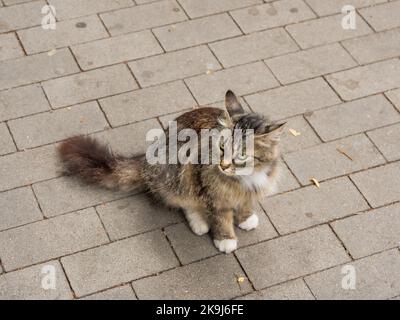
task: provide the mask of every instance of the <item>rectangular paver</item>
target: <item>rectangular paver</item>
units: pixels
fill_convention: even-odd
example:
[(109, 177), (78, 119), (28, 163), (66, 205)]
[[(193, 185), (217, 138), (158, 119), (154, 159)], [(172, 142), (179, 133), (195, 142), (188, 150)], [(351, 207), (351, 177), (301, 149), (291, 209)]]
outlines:
[(21, 87), (13, 89), (5, 90), (0, 92), (0, 121), (10, 120), (11, 119), (33, 114), (48, 110), (50, 109), (49, 104), (40, 85), (31, 85), (29, 86)]
[(19, 149), (30, 148), (62, 140), (74, 135), (86, 134), (107, 129), (108, 125), (103, 113), (96, 102), (90, 102), (84, 104), (62, 109), (52, 112), (48, 112), (35, 115), (10, 121), (9, 126)]
[(79, 0), (49, 0), (49, 4), (54, 6), (57, 11), (57, 18), (62, 20), (89, 15), (122, 8), (133, 6), (134, 2), (130, 0), (87, 0), (83, 1)]
[(10, 34), (6, 34), (0, 35), (0, 61), (5, 60), (16, 58), (24, 56), (24, 53), (14, 33), (8, 33)]
[(369, 26), (364, 21), (361, 17), (356, 14), (356, 29), (343, 29), (342, 24), (343, 14), (336, 15), (312, 20), (288, 26), (286, 28), (300, 46), (304, 49), (332, 43), (365, 35), (373, 32)]
[(51, 145), (12, 154), (0, 157), (0, 191), (2, 191), (30, 184), (36, 182), (56, 177), (60, 175), (56, 152), (54, 146)]
[(376, 31), (380, 31), (389, 29), (400, 26), (400, 22), (398, 18), (400, 14), (400, 1), (394, 1), (392, 2), (383, 4), (359, 10), (360, 13)]
[(123, 62), (157, 54), (162, 53), (162, 49), (153, 35), (148, 29), (140, 32), (124, 35), (73, 46), (72, 50), (78, 62), (82, 69), (87, 70), (99, 67)]
[(281, 87), (252, 95), (246, 96), (244, 100), (249, 104), (253, 111), (269, 116), (272, 120), (279, 120), (300, 114), (307, 113), (329, 106), (340, 103), (340, 99), (324, 80), (320, 77), (315, 79), (309, 80)]
[(389, 161), (394, 161), (400, 159), (400, 150), (399, 146), (400, 136), (400, 124), (394, 125), (372, 131), (367, 133), (370, 138), (374, 143), (377, 147)]
[(339, 178), (339, 179), (326, 182), (321, 184), (321, 188), (316, 188), (315, 186), (311, 186), (273, 197), (263, 199), (262, 204), (272, 221), (274, 225), (280, 233), (287, 233), (306, 228), (318, 224), (324, 223), (331, 220), (344, 217), (370, 208), (356, 188), (348, 178)]
[(4, 231), (0, 233), (0, 253), (3, 265), (7, 272), (12, 270), (82, 250), (102, 244), (107, 243), (108, 239), (100, 221), (94, 209), (88, 209), (79, 212), (41, 221), (14, 229)]
[(373, 34), (362, 37), (349, 40), (343, 42), (344, 46), (353, 57), (361, 64), (365, 64), (390, 58), (394, 58), (400, 55), (400, 28), (395, 29), (387, 31)]
[(305, 278), (305, 280), (316, 297), (322, 300), (329, 299), (342, 300), (346, 299), (353, 300), (383, 300), (394, 296), (400, 293), (400, 279), (398, 271), (400, 267), (400, 256), (398, 250), (393, 250), (356, 261), (347, 265), (355, 267), (356, 277), (355, 290), (347, 289), (343, 289), (342, 282), (346, 274), (342, 272), (343, 265)]
[[(133, 287), (139, 299), (154, 299), (158, 300), (175, 299), (228, 299), (248, 293), (251, 289), (250, 285), (247, 279), (239, 285), (236, 278), (244, 275), (238, 263), (232, 255), (219, 255), (219, 256), (193, 264), (169, 271), (157, 276), (143, 279), (133, 282)], [(193, 278), (193, 274), (198, 275)]]
[(347, 249), (354, 258), (359, 258), (373, 254), (381, 251), (390, 249), (399, 246), (400, 240), (400, 222), (398, 218), (400, 211), (400, 204), (394, 205), (374, 210), (338, 221), (332, 223), (332, 226), (338, 236), (343, 242)]
[(150, 198), (143, 194), (139, 194), (128, 198), (115, 201), (101, 205), (96, 208), (105, 227), (112, 240), (115, 240), (165, 227), (165, 226), (182, 221), (183, 216), (179, 211), (168, 210), (160, 205), (152, 204)]
[(205, 74), (208, 72), (213, 72), (221, 69), (220, 64), (211, 52), (206, 46), (197, 46), (199, 47), (190, 48), (160, 55), (135, 61), (129, 63), (129, 66), (132, 70), (136, 78), (142, 87), (144, 87), (180, 79), (200, 74)]
[(239, 96), (244, 95), (278, 86), (278, 83), (265, 65), (261, 62), (258, 62), (250, 64), (236, 67), (216, 72), (211, 74), (194, 77), (184, 80), (200, 105), (205, 105), (209, 103), (223, 100), (226, 92), (229, 89), (233, 90)]
[(328, 81), (344, 100), (351, 100), (388, 90), (396, 88), (400, 86), (400, 59), (394, 59), (368, 65), (337, 73), (327, 76)]
[(53, 108), (57, 108), (77, 104), (83, 102), (137, 89), (138, 87), (133, 77), (125, 65), (117, 65), (109, 67), (90, 71), (49, 81), (43, 83), (43, 87)]
[[(44, 15), (41, 14), (42, 7), (46, 6), (46, 2), (43, 0), (41, 1), (36, 1), (9, 7), (4, 7), (0, 9), (0, 33), (3, 33), (33, 26), (40, 25)], [(38, 14), (33, 14), (35, 12)]]
[(0, 230), (2, 230), (10, 228), (40, 220), (43, 218), (41, 212), (35, 199), (35, 197), (30, 187), (26, 187), (22, 188), (16, 189), (3, 193), (0, 193), (0, 207), (2, 208), (0, 212)]
[(369, 202), (373, 207), (377, 207), (397, 201), (400, 201), (400, 189), (398, 184), (400, 177), (400, 162), (391, 164), (355, 174), (351, 176), (352, 179)]
[(385, 94), (388, 98), (394, 105), (398, 110), (400, 113), (400, 89), (395, 89), (397, 90), (392, 90), (385, 93)]
[(331, 0), (327, 1), (315, 0), (305, 0), (319, 16), (328, 15), (341, 12), (342, 8), (347, 5), (350, 5), (356, 8), (360, 8), (369, 6), (380, 3), (386, 2), (388, 0)]
[[(270, 59), (266, 61), (267, 64), (281, 83), (286, 84), (339, 71), (356, 66), (356, 64), (349, 54), (338, 44), (334, 44), (298, 52)], [(328, 60), (327, 57), (331, 57)]]
[(379, 152), (365, 135), (360, 134), (332, 142), (319, 145), (303, 150), (284, 155), (286, 162), (292, 170), (301, 183), (305, 185), (310, 183), (310, 179), (314, 178), (320, 181), (358, 171), (364, 170), (376, 165), (383, 164), (385, 161)]
[(87, 42), (103, 38), (107, 38), (108, 34), (105, 29), (100, 20), (97, 16), (89, 16), (67, 21), (58, 22), (55, 30), (47, 30), (42, 28), (42, 26), (19, 31), (18, 35), (27, 53), (30, 54), (46, 51), (80, 43)]
[(142, 5), (102, 14), (101, 18), (104, 22), (107, 28), (113, 36), (125, 33), (128, 33), (160, 26), (174, 23), (186, 20), (187, 18), (185, 14), (178, 5), (175, 0), (165, 0)]
[(217, 1), (213, 0), (202, 0), (201, 2), (197, 0), (179, 0), (179, 2), (182, 6), (187, 14), (192, 18), (195, 18), (207, 15), (209, 15), (226, 11), (249, 6), (262, 3), (262, 0), (221, 0)]
[(71, 284), (77, 296), (81, 296), (95, 292), (165, 270), (176, 267), (179, 265), (165, 237), (160, 230), (113, 243), (63, 258), (61, 260)]
[(306, 117), (321, 138), (325, 141), (333, 140), (379, 127), (395, 123), (400, 121), (400, 115), (393, 107), (383, 95), (376, 95), (324, 109), (317, 111)]
[(165, 50), (170, 51), (184, 48), (235, 36), (240, 35), (240, 31), (231, 18), (226, 13), (224, 14), (216, 15), (179, 23), (171, 26), (167, 26), (154, 29), (154, 33)]
[(302, 279), (297, 279), (299, 280), (295, 280), (263, 290), (255, 292), (240, 298), (239, 300), (315, 300), (314, 296), (310, 291), (305, 283)]
[(0, 123), (0, 155), (11, 153), (15, 151), (16, 151), (16, 147), (10, 134), (9, 130), (6, 125), (5, 123)]
[(190, 108), (197, 105), (192, 96), (182, 81), (174, 82), (140, 90), (100, 100), (100, 103), (113, 127), (114, 126), (125, 124), (155, 117), (165, 113), (171, 113)]
[[(41, 265), (37, 265), (24, 269), (8, 273), (0, 276), (0, 299), (3, 300), (68, 300), (73, 298), (73, 296), (64, 273), (60, 264), (58, 261), (51, 261)], [(43, 289), (42, 282), (44, 277), (48, 274), (49, 270), (54, 271), (56, 287), (55, 289)]]
[(224, 40), (210, 44), (210, 47), (224, 66), (229, 67), (272, 57), (292, 52), (297, 51), (298, 47), (285, 30), (281, 28), (270, 30), (259, 32), (230, 39)]
[(82, 300), (132, 300), (136, 300), (136, 298), (132, 288), (130, 285), (124, 285), (126, 286), (122, 286), (114, 288), (98, 293), (82, 298)]
[(53, 55), (50, 56), (46, 53), (24, 57), (7, 61), (0, 62), (0, 74), (8, 75), (0, 78), (0, 90), (19, 86), (71, 74), (80, 71), (72, 55), (68, 49), (63, 49), (58, 51)]
[(289, 280), (343, 263), (350, 260), (344, 249), (328, 226), (322, 226), (313, 229), (307, 230), (238, 250), (236, 254), (241, 264), (257, 290)]
[(316, 17), (309, 7), (301, 0), (282, 0), (274, 2), (237, 10), (231, 12), (232, 17), (234, 18), (240, 27), (245, 33), (249, 33), (270, 28), (287, 25), (314, 18)]

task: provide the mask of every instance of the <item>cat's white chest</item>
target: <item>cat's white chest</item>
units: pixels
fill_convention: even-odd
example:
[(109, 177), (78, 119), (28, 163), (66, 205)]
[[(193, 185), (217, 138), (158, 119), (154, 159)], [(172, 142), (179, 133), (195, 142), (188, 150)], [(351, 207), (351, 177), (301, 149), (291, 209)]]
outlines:
[(246, 176), (241, 176), (241, 182), (244, 187), (252, 191), (257, 191), (265, 189), (269, 186), (271, 185), (270, 180), (266, 172), (260, 171), (258, 172), (254, 172), (250, 175)]

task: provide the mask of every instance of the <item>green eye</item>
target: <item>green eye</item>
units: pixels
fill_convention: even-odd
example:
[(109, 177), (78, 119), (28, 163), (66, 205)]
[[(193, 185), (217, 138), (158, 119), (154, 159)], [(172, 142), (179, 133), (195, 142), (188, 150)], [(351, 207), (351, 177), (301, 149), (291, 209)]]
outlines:
[(225, 145), (225, 144), (223, 140), (221, 140), (220, 143), (220, 148), (223, 152)]
[(239, 161), (246, 161), (248, 158), (248, 156), (246, 155), (238, 155), (237, 158)]

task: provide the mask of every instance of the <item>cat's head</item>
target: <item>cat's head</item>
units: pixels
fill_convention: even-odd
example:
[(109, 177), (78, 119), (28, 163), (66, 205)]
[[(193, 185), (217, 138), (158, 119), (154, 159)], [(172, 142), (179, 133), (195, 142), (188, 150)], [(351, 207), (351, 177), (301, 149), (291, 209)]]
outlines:
[[(226, 110), (225, 117), (221, 123), (230, 123), (231, 134), (230, 137), (223, 137), (220, 142), (221, 159), (219, 167), (220, 171), (227, 175), (236, 175), (243, 171), (244, 167), (248, 168), (252, 167), (254, 171), (260, 171), (264, 170), (278, 159), (279, 155), (279, 146), (280, 138), (284, 130), (285, 123), (276, 123), (272, 122), (265, 117), (255, 113), (246, 112), (235, 94), (230, 90), (226, 93), (225, 100), (225, 106)], [(226, 162), (224, 157), (225, 149), (227, 144), (230, 144), (229, 151), (231, 155), (230, 161)], [(253, 139), (254, 143), (248, 143), (246, 136), (249, 132), (253, 132)], [(242, 133), (242, 139), (234, 139), (234, 133)]]

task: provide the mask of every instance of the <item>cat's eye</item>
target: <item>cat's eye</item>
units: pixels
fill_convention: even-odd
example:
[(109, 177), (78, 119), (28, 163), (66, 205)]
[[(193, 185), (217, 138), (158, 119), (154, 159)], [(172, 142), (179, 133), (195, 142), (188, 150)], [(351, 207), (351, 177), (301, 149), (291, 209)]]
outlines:
[(235, 159), (235, 164), (236, 164), (240, 165), (245, 163), (249, 158), (249, 156), (247, 155), (238, 155)]
[(224, 150), (225, 146), (225, 141), (224, 140), (220, 140), (220, 145), (219, 146), (222, 151)]

